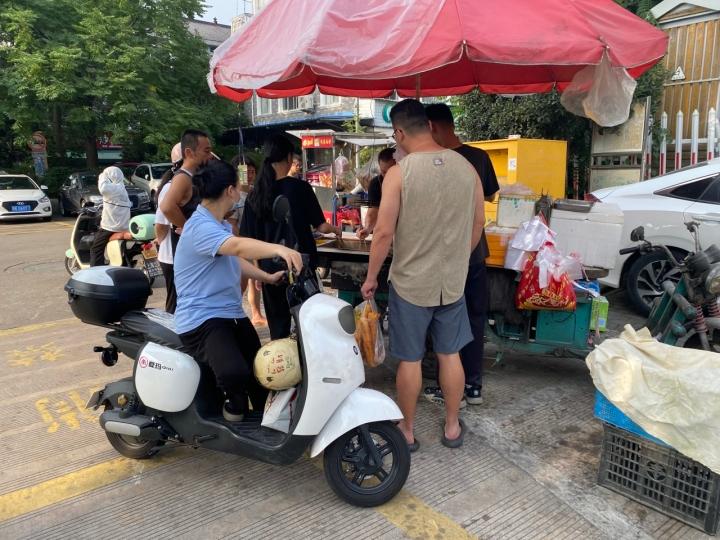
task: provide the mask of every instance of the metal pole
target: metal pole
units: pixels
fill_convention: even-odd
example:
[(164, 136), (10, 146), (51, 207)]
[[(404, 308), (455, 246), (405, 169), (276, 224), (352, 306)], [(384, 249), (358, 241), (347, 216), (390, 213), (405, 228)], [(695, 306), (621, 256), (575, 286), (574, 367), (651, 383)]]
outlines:
[(663, 112), (661, 116), (661, 130), (662, 132), (660, 144), (659, 169), (659, 175), (663, 175), (666, 173), (667, 165), (667, 135), (666, 137), (668, 122), (668, 116), (666, 112)]
[(684, 116), (682, 111), (678, 111), (676, 119), (675, 147), (675, 170), (681, 169), (682, 163), (682, 149), (683, 141), (682, 143), (683, 127), (683, 118)]
[(698, 158), (698, 150), (699, 142), (698, 144), (699, 134), (699, 113), (697, 109), (695, 109), (692, 114), (691, 119), (691, 149), (690, 164), (693, 165), (697, 164)]
[(716, 112), (714, 108), (710, 108), (708, 115), (708, 124), (707, 143), (706, 147), (707, 153), (707, 160), (713, 159), (715, 155), (716, 133)]

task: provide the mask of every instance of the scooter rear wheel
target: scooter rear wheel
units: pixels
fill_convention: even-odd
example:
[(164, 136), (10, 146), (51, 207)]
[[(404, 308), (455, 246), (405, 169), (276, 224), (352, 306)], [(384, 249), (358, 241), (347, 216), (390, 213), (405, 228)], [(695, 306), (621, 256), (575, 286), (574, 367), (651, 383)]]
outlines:
[(403, 435), (392, 422), (377, 422), (360, 426), (346, 433), (333, 442), (324, 452), (324, 469), (326, 478), (331, 488), (340, 498), (353, 505), (364, 507), (378, 506), (392, 499), (400, 490), (406, 482), (409, 472), (411, 459), (407, 443)]
[[(109, 432), (105, 432), (108, 440), (115, 450), (123, 456), (133, 459), (147, 459), (156, 454), (159, 449), (164, 443), (164, 441), (148, 441), (141, 438)], [(106, 410), (111, 409), (113, 406), (106, 406)]]

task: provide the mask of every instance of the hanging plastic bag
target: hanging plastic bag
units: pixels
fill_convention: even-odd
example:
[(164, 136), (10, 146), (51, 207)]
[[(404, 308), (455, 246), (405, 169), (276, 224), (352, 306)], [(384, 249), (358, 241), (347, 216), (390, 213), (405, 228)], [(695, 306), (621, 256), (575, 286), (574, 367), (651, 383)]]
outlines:
[(355, 337), (359, 347), (364, 363), (369, 367), (375, 367), (383, 363), (385, 358), (385, 354), (384, 341), (381, 329), (380, 316), (374, 301), (372, 300), (360, 303), (355, 309), (355, 318), (356, 324)]
[(544, 245), (548, 243), (554, 243), (555, 234), (547, 225), (541, 217), (535, 216), (530, 220), (521, 224), (511, 242), (510, 247), (519, 250), (532, 252), (537, 251)]
[(626, 122), (629, 117), (633, 96), (637, 83), (627, 72), (624, 67), (613, 67), (606, 51), (599, 64), (587, 66), (577, 73), (562, 94), (560, 100), (563, 107), (573, 114), (589, 118), (601, 126), (606, 127), (616, 126)]
[(293, 416), (296, 393), (295, 387), (289, 389), (280, 391), (271, 391), (267, 398), (261, 425), (281, 432), (288, 433)]
[(556, 279), (552, 272), (545, 270), (548, 283), (544, 288), (540, 284), (540, 277), (541, 269), (536, 263), (537, 254), (533, 253), (529, 257), (523, 270), (516, 294), (516, 305), (518, 309), (531, 310), (550, 310), (573, 311), (576, 307), (576, 297), (572, 283), (566, 272)]

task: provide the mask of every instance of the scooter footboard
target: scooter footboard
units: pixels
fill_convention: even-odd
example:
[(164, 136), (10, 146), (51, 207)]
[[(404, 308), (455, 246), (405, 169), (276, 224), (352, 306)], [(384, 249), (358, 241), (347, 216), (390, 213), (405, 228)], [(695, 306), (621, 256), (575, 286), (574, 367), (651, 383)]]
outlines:
[(397, 404), (389, 397), (382, 393), (375, 390), (363, 388), (357, 388), (343, 401), (316, 437), (312, 445), (310, 454), (313, 458), (320, 453), (330, 444), (342, 435), (354, 428), (367, 423), (390, 420), (401, 420), (403, 416)]

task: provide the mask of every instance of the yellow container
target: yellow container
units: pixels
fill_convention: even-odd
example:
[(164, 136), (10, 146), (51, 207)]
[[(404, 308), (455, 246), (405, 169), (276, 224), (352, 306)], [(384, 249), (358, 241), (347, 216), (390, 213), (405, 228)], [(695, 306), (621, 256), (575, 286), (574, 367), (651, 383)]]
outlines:
[(489, 251), (489, 255), (485, 262), (487, 266), (498, 267), (504, 267), (505, 258), (508, 247), (518, 229), (512, 228), (503, 228), (492, 224), (485, 229)]
[[(567, 141), (537, 139), (511, 138), (498, 140), (467, 142), (468, 145), (481, 148), (489, 154), (500, 185), (507, 184), (521, 183), (533, 189), (538, 196), (545, 192), (554, 198), (565, 198), (566, 191)], [(494, 202), (485, 204), (486, 221), (495, 221), (497, 216), (497, 196)]]

